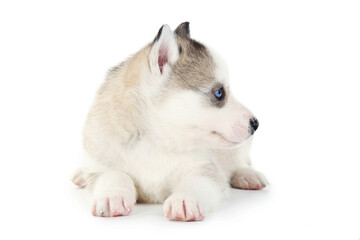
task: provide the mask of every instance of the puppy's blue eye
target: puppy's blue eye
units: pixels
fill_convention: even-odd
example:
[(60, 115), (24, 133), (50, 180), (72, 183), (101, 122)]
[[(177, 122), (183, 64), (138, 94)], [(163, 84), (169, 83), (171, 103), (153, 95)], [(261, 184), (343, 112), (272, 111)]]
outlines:
[(220, 89), (214, 92), (214, 95), (218, 101), (220, 101), (224, 98), (225, 94), (224, 90), (225, 89), (221, 88)]

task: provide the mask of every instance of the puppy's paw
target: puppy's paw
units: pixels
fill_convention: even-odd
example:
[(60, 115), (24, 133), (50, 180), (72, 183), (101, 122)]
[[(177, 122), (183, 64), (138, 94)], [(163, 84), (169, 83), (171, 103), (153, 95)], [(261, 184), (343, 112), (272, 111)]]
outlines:
[(264, 175), (261, 173), (249, 168), (244, 168), (236, 171), (234, 175), (232, 176), (231, 181), (231, 186), (235, 188), (243, 189), (248, 190), (258, 190), (264, 188), (267, 184), (268, 186), (268, 182)]
[(105, 193), (96, 198), (93, 205), (92, 213), (94, 216), (105, 217), (113, 217), (124, 216), (129, 215), (132, 209), (135, 204), (136, 199), (134, 195), (125, 191), (119, 191), (117, 192)]
[(86, 171), (82, 169), (78, 169), (74, 174), (71, 180), (74, 184), (81, 188), (83, 188), (87, 186), (96, 176), (96, 173), (91, 173)]
[(166, 217), (170, 220), (181, 221), (198, 221), (203, 220), (206, 214), (206, 209), (204, 205), (194, 199), (185, 196), (181, 194), (177, 194), (175, 193), (166, 199), (164, 203), (164, 213)]

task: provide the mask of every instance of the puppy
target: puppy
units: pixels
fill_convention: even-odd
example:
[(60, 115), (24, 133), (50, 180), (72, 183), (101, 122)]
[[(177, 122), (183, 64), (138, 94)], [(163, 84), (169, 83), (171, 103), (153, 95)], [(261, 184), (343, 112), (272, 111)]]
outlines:
[(263, 175), (252, 168), (248, 155), (251, 139), (259, 124), (254, 115), (234, 98), (229, 87), (229, 77), (225, 63), (217, 53), (190, 37), (189, 22), (183, 22), (172, 32), (168, 25), (163, 25), (152, 42), (148, 44), (128, 60), (110, 70), (106, 79), (99, 90), (88, 115), (83, 134), (85, 154), (85, 165), (74, 174), (73, 181), (77, 186), (89, 188), (94, 200), (92, 212), (94, 216), (113, 217), (128, 215), (136, 202), (163, 203), (165, 217), (171, 220), (188, 221), (200, 221), (229, 194), (230, 185), (235, 188), (257, 190), (266, 186), (267, 181)]

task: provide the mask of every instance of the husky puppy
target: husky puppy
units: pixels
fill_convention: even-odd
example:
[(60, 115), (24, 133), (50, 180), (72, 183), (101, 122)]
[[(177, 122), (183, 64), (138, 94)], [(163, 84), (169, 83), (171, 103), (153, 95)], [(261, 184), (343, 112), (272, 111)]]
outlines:
[(201, 220), (228, 195), (230, 185), (235, 188), (257, 190), (266, 186), (267, 181), (263, 175), (252, 168), (248, 154), (251, 138), (260, 124), (251, 112), (233, 98), (231, 93), (227, 68), (224, 62), (217, 53), (190, 37), (189, 22), (184, 22), (178, 26), (173, 33), (167, 24), (161, 27), (154, 40), (129, 59), (109, 71), (107, 78), (99, 90), (88, 115), (83, 134), (85, 154), (85, 165), (76, 172), (72, 181), (80, 187), (87, 187), (91, 192), (94, 200), (92, 212), (94, 216), (113, 217), (128, 215), (136, 202), (164, 203), (164, 214), (169, 220), (190, 221)]

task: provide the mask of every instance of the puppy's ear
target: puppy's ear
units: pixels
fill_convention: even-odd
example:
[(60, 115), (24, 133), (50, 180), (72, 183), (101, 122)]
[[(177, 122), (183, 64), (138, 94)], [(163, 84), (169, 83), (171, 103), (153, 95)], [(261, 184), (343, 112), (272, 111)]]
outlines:
[(151, 72), (155, 74), (162, 75), (170, 71), (171, 67), (175, 64), (179, 56), (179, 51), (175, 36), (168, 25), (163, 25), (158, 32), (158, 33), (154, 40), (150, 51), (149, 58), (149, 64)]
[(190, 38), (190, 35), (189, 22), (184, 22), (182, 23), (176, 28), (175, 33), (182, 38)]

